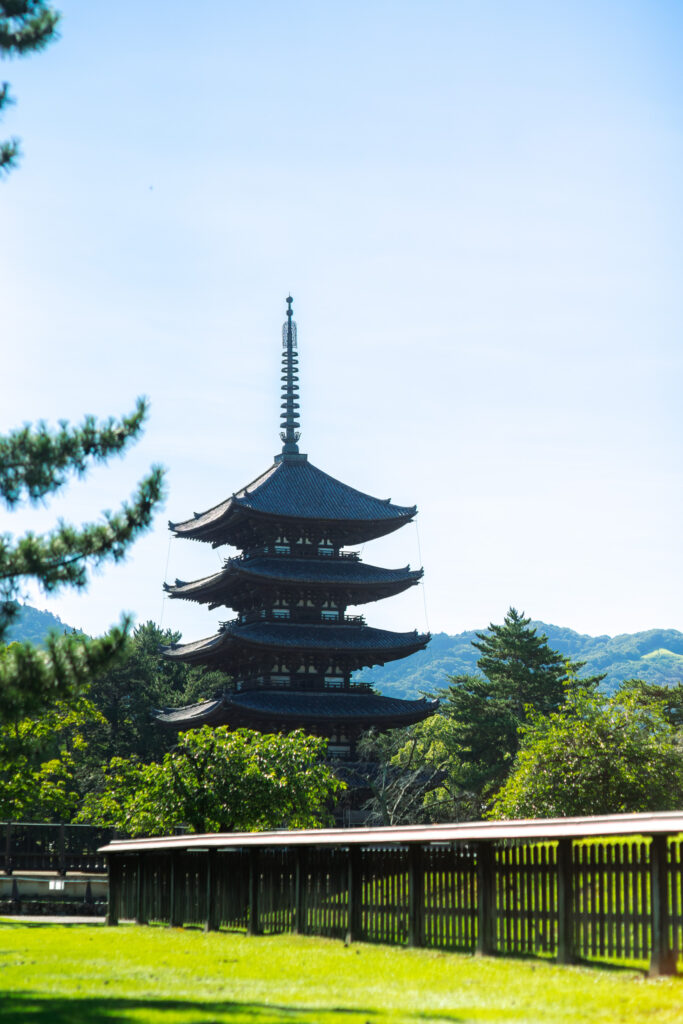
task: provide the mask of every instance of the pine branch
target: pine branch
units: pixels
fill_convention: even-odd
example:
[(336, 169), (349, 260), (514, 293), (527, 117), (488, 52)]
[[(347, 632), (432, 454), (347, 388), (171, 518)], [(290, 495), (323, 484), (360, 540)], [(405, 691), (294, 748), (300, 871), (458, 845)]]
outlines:
[(79, 529), (62, 522), (54, 532), (42, 537), (29, 532), (13, 544), (9, 534), (0, 538), (0, 621), (0, 642), (16, 612), (16, 598), (21, 596), (23, 580), (35, 579), (46, 592), (54, 592), (65, 585), (81, 588), (87, 584), (90, 571), (109, 561), (120, 561), (135, 538), (150, 525), (155, 507), (163, 494), (163, 472), (158, 466), (141, 482), (131, 504), (124, 503), (117, 514), (107, 514), (104, 523), (87, 525)]
[(100, 424), (91, 416), (87, 416), (80, 427), (72, 427), (66, 422), (61, 422), (59, 431), (53, 432), (42, 422), (35, 427), (27, 426), (0, 438), (0, 496), (10, 508), (25, 499), (33, 504), (63, 486), (70, 473), (82, 477), (89, 461), (102, 462), (114, 454), (121, 454), (139, 435), (149, 412), (146, 399), (138, 398), (134, 412), (118, 421), (112, 418)]
[[(57, 27), (61, 15), (44, 0), (0, 0), (0, 57), (22, 57), (32, 52), (42, 50), (53, 40), (58, 38)], [(0, 142), (0, 176), (8, 174), (16, 166), (21, 155), (18, 140), (14, 138)], [(0, 110), (13, 102), (9, 94), (7, 82), (0, 85)]]
[(31, 52), (43, 50), (51, 41), (57, 38), (57, 26), (60, 19), (60, 13), (43, 0), (0, 0), (0, 53), (9, 56), (23, 56)]
[(46, 650), (39, 649), (30, 644), (12, 644), (0, 655), (0, 723), (16, 722), (33, 714), (58, 700), (73, 696), (88, 684), (94, 676), (111, 668), (126, 653), (130, 620), (124, 616), (120, 624), (103, 637), (94, 639), (72, 634), (61, 636), (51, 633), (46, 642)]

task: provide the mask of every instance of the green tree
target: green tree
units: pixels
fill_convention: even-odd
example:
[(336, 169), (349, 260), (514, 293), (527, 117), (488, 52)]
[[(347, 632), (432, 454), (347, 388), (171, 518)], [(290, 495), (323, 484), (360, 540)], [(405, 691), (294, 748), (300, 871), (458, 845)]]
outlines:
[(457, 725), (449, 716), (438, 713), (412, 726), (381, 733), (371, 730), (363, 735), (359, 741), (358, 752), (363, 764), (353, 785), (370, 793), (363, 807), (368, 817), (368, 824), (393, 825), (463, 820), (472, 816), (472, 795), (463, 789)]
[(130, 835), (167, 834), (181, 824), (196, 833), (223, 831), (259, 831), (284, 827), (291, 828), (316, 827), (330, 820), (329, 804), (343, 788), (324, 761), (326, 741), (297, 731), (288, 736), (263, 734), (245, 729), (229, 731), (227, 727), (206, 727), (181, 734), (178, 744), (159, 764), (141, 764), (135, 759), (113, 758), (106, 772), (106, 786), (100, 794), (88, 794), (79, 816), (82, 821), (114, 827)]
[(610, 698), (598, 693), (570, 687), (563, 707), (547, 716), (535, 712), (520, 730), (521, 744), (511, 774), (491, 803), (487, 816), (497, 818), (555, 817), (628, 812), (679, 810), (683, 805), (683, 734), (668, 721), (657, 698), (648, 703), (633, 686), (627, 686)]
[[(56, 38), (59, 13), (46, 0), (0, 0), (0, 58), (21, 57), (43, 49)], [(19, 144), (17, 139), (11, 139), (0, 143), (0, 173), (7, 173), (16, 165), (19, 155)], [(9, 89), (8, 83), (4, 82), (0, 86), (0, 112), (13, 102)]]
[(631, 694), (637, 704), (646, 707), (656, 707), (670, 725), (679, 730), (683, 728), (683, 684), (679, 682), (675, 684), (668, 685), (653, 683), (640, 679), (635, 678), (626, 680), (621, 684), (620, 691), (622, 695)]
[[(170, 706), (180, 706), (210, 698), (233, 687), (231, 679), (223, 673), (188, 667), (163, 656), (160, 647), (180, 640), (180, 633), (161, 629), (150, 621), (134, 630), (129, 647), (120, 662), (96, 677), (89, 689), (89, 696), (100, 715), (97, 721), (93, 721), (88, 735), (89, 747), (88, 759), (93, 772), (113, 757), (138, 757), (141, 761), (158, 760), (177, 742), (177, 732), (156, 722), (153, 717), (154, 710)], [(92, 788), (85, 779), (85, 789)]]
[[(46, 536), (29, 532), (17, 539), (6, 533), (0, 536), (0, 643), (4, 640), (30, 580), (40, 585), (45, 592), (54, 593), (65, 587), (85, 588), (91, 570), (112, 561), (120, 561), (136, 537), (150, 525), (154, 510), (162, 495), (163, 472), (155, 466), (141, 482), (131, 501), (123, 504), (117, 513), (104, 513), (102, 522), (77, 527), (61, 522)], [(116, 454), (123, 453), (140, 434), (147, 412), (146, 402), (140, 398), (133, 413), (119, 421), (111, 420), (99, 424), (90, 416), (77, 428), (64, 423), (54, 432), (41, 423), (34, 428), (26, 427), (0, 438), (0, 500), (11, 509), (26, 503), (36, 505), (65, 485), (70, 476), (82, 476), (91, 463), (105, 462)], [(0, 724), (33, 717), (40, 709), (75, 693), (99, 673), (110, 667), (126, 648), (128, 623), (126, 618), (102, 638), (88, 639), (80, 635), (50, 636), (43, 650), (28, 644), (12, 644), (0, 659)]]
[(443, 700), (442, 711), (454, 720), (462, 767), (460, 778), (465, 791), (484, 796), (501, 784), (511, 768), (519, 744), (518, 731), (531, 711), (546, 715), (556, 711), (565, 699), (565, 684), (571, 675), (574, 685), (591, 691), (602, 677), (575, 678), (583, 663), (570, 663), (549, 647), (546, 635), (538, 635), (530, 620), (511, 607), (502, 625), (490, 624), (488, 633), (478, 633), (474, 645), (481, 653), (477, 664), (482, 675), (463, 675), (451, 677), (449, 687), (441, 693)]
[(87, 748), (86, 728), (99, 717), (91, 702), (83, 697), (58, 703), (35, 718), (0, 725), (0, 820), (37, 820), (41, 821), (70, 820), (80, 803), (80, 794), (77, 779), (80, 764)]

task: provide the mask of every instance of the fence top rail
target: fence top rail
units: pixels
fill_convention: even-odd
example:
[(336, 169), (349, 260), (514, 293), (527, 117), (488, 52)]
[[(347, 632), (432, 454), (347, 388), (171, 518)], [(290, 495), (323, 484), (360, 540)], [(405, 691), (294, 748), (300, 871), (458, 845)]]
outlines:
[(395, 845), (474, 841), (497, 841), (509, 839), (537, 840), (665, 834), (672, 835), (683, 833), (683, 811), (670, 812), (608, 815), (604, 816), (476, 822), (417, 826), (341, 829), (324, 829), (239, 833), (216, 833), (201, 835), (181, 835), (112, 841), (97, 852), (110, 854), (131, 852), (185, 850), (198, 852), (212, 848), (226, 850), (233, 848), (262, 847), (380, 845)]

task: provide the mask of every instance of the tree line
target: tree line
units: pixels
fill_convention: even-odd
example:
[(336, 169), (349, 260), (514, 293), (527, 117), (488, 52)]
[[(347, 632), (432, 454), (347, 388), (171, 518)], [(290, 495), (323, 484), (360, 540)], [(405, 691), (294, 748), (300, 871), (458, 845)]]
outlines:
[(601, 676), (581, 676), (582, 663), (562, 658), (516, 609), (510, 608), (501, 625), (491, 624), (487, 632), (477, 634), (473, 646), (479, 651), (478, 673), (450, 676), (447, 686), (437, 691), (442, 703), (438, 715), (407, 729), (366, 737), (361, 751), (375, 769), (368, 774), (372, 791), (367, 807), (373, 821), (384, 824), (501, 818), (542, 817), (679, 809), (683, 804), (683, 685), (666, 686), (635, 679), (625, 680), (612, 696), (600, 691)]

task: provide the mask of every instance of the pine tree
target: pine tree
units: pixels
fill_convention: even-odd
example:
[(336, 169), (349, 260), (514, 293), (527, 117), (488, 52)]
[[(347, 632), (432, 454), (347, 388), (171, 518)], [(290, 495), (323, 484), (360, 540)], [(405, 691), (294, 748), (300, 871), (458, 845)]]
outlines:
[[(46, 0), (0, 0), (0, 57), (20, 57), (43, 49), (57, 37), (57, 26), (60, 15)], [(0, 142), (0, 172), (8, 173), (16, 165), (19, 155), (19, 145), (16, 139)], [(0, 111), (13, 103), (8, 84), (4, 81), (0, 86)]]
[(463, 787), (475, 794), (486, 795), (499, 786), (509, 773), (519, 746), (519, 729), (525, 723), (530, 710), (537, 714), (548, 715), (558, 710), (565, 700), (567, 683), (586, 690), (593, 690), (603, 676), (578, 679), (577, 674), (585, 663), (568, 661), (549, 646), (545, 635), (538, 636), (530, 620), (511, 607), (501, 625), (491, 624), (487, 633), (478, 633), (473, 645), (481, 654), (477, 664), (482, 675), (451, 676), (449, 688), (444, 693), (444, 711), (456, 720), (463, 764)]
[(531, 705), (543, 714), (557, 709), (564, 699), (563, 683), (567, 676), (567, 667), (564, 657), (549, 647), (545, 634), (538, 636), (536, 629), (530, 626), (530, 618), (525, 618), (512, 606), (505, 617), (503, 625), (490, 624), (488, 633), (478, 633), (473, 645), (482, 654), (477, 663), (479, 669), (488, 679), (497, 695), (505, 701), (515, 719), (523, 720), (525, 705)]
[[(0, 534), (0, 644), (4, 641), (29, 581), (37, 582), (44, 592), (55, 593), (66, 587), (84, 588), (91, 570), (112, 561), (120, 561), (136, 537), (150, 525), (154, 509), (162, 495), (163, 471), (154, 466), (128, 503), (124, 503), (117, 513), (105, 513), (102, 522), (77, 527), (61, 522), (46, 536), (29, 532), (17, 539), (8, 534)], [(148, 409), (142, 398), (129, 417), (98, 423), (89, 415), (79, 428), (62, 423), (57, 431), (51, 431), (42, 422), (34, 428), (26, 427), (0, 438), (0, 500), (10, 509), (39, 503), (62, 488), (70, 476), (82, 476), (90, 464), (104, 462), (125, 450), (140, 434)], [(77, 693), (94, 675), (110, 667), (125, 648), (129, 622), (125, 619), (102, 638), (92, 640), (78, 635), (50, 636), (44, 651), (27, 644), (12, 644), (0, 655), (0, 723), (26, 718), (58, 699)]]

